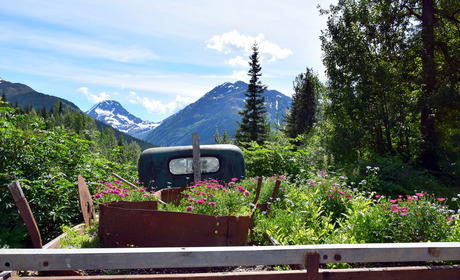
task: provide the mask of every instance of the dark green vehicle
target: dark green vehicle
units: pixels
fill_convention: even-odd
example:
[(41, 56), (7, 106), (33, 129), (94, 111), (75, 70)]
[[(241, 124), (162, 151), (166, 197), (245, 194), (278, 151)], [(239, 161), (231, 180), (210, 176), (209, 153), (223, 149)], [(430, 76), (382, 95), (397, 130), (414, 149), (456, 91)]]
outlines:
[[(183, 187), (187, 186), (194, 181), (193, 174), (193, 146), (175, 146), (173, 147), (160, 147), (147, 149), (142, 152), (139, 159), (138, 166), (139, 181), (144, 183), (144, 186), (148, 186), (150, 190), (158, 190), (170, 187)], [(230, 182), (232, 178), (244, 179), (245, 175), (245, 165), (242, 152), (237, 146), (228, 144), (218, 144), (214, 145), (201, 145), (200, 147), (201, 179), (216, 179), (226, 182)]]

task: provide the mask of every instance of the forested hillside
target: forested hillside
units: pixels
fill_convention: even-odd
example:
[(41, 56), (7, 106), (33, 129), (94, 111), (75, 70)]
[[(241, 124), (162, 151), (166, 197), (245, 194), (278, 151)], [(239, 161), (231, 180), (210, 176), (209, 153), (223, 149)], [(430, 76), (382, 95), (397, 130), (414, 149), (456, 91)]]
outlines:
[(2, 212), (2, 218), (0, 222), (0, 247), (8, 246), (21, 247), (25, 245), (23, 241), (28, 235), (6, 185), (15, 180), (19, 180), (32, 209), (45, 241), (58, 235), (62, 225), (80, 223), (81, 219), (76, 181), (78, 175), (83, 175), (89, 183), (109, 177), (112, 172), (116, 172), (130, 180), (137, 180), (136, 163), (141, 150), (136, 142), (127, 142), (122, 138), (117, 139), (113, 129), (109, 128), (99, 131), (94, 120), (85, 114), (70, 110), (62, 110), (56, 109), (45, 117), (41, 116), (33, 109), (26, 113), (22, 109), (9, 107), (3, 101), (0, 108), (0, 208)]

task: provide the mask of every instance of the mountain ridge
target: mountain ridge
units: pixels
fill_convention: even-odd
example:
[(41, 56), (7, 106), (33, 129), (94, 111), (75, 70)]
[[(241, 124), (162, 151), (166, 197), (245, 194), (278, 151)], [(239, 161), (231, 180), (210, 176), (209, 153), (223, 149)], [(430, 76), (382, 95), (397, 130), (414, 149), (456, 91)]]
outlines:
[[(238, 113), (243, 109), (245, 102), (245, 95), (248, 84), (241, 81), (234, 82), (236, 83), (227, 82), (217, 86), (195, 102), (190, 104), (180, 111), (162, 121), (160, 125), (154, 130), (148, 133), (143, 139), (149, 142), (162, 146), (187, 145), (191, 145), (191, 134), (195, 132), (200, 134), (200, 144), (216, 144), (213, 137), (217, 128), (221, 135), (225, 129), (229, 135), (233, 135), (238, 127), (237, 122), (242, 118)], [(266, 90), (263, 94), (265, 98), (265, 104), (267, 108), (269, 122), (274, 125), (281, 122), (281, 118), (292, 102), (291, 98), (276, 90)]]

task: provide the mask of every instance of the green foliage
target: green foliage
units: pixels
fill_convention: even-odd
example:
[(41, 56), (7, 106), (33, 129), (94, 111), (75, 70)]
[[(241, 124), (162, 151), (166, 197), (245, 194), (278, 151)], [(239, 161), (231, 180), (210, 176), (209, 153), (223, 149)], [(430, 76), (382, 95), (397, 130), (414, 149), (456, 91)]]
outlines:
[(291, 138), (295, 138), (299, 135), (306, 134), (310, 131), (317, 120), (316, 116), (317, 112), (319, 95), (322, 93), (323, 87), (316, 74), (314, 74), (312, 69), (307, 68), (306, 72), (298, 75), (295, 80), (293, 88), (294, 90), (292, 105), (289, 111), (285, 116), (285, 120), (286, 126), (284, 130), (287, 136)]
[(256, 142), (251, 142), (247, 148), (243, 150), (246, 166), (247, 176), (251, 177), (260, 176), (264, 176), (269, 177), (275, 175), (288, 175), (294, 177), (309, 171), (309, 165), (308, 163), (309, 153), (304, 150), (300, 149), (294, 145), (292, 139), (287, 138), (280, 136), (276, 137), (276, 141), (267, 141), (262, 145), (260, 145)]
[(238, 178), (234, 178), (230, 183), (223, 183), (213, 179), (207, 180), (193, 184), (188, 189), (183, 192), (184, 196), (177, 207), (171, 204), (163, 205), (165, 210), (172, 211), (185, 212), (221, 216), (249, 216), (254, 208), (250, 205), (254, 195), (253, 190), (247, 189), (237, 183)]
[(281, 194), (269, 205), (269, 211), (256, 213), (253, 240), (256, 244), (270, 245), (275, 241), (283, 245), (345, 243), (428, 242), (451, 241), (458, 237), (459, 214), (445, 205), (450, 201), (456, 203), (458, 196), (450, 199), (422, 193), (416, 193), (412, 195), (401, 195), (394, 199), (368, 192), (359, 190), (356, 184), (348, 184), (345, 177), (339, 178), (332, 177), (325, 175), (294, 184), (287, 182), (283, 182)]
[(60, 248), (67, 249), (90, 248), (101, 248), (102, 244), (99, 239), (98, 234), (98, 225), (97, 223), (90, 226), (86, 226), (82, 229), (78, 229), (68, 226), (62, 226), (62, 232), (66, 235), (60, 239)]
[[(2, 217), (0, 224), (1, 247), (11, 246), (20, 247), (26, 246), (25, 239), (27, 235), (24, 224), (20, 218), (7, 186), (12, 181), (19, 180), (25, 196), (29, 202), (43, 239), (46, 242), (59, 235), (61, 226), (76, 224), (82, 220), (78, 199), (77, 176), (82, 175), (89, 182), (95, 182), (102, 178), (108, 178), (113, 171), (129, 179), (136, 177), (136, 166), (109, 161), (105, 156), (92, 152), (98, 149), (97, 144), (82, 137), (63, 126), (56, 126), (46, 129), (46, 121), (32, 110), (26, 115), (17, 114), (15, 109), (3, 107), (0, 113), (0, 172), (0, 209), (2, 209)], [(94, 185), (90, 183), (89, 187), (93, 191)]]
[[(97, 181), (95, 198), (94, 202), (97, 204), (115, 201), (149, 201), (151, 200), (158, 201), (158, 198), (154, 194), (154, 192), (148, 192), (145, 188), (141, 186), (129, 185), (126, 183), (119, 180), (116, 180), (112, 182)], [(139, 182), (136, 183), (140, 184)]]
[(267, 87), (260, 82), (261, 70), (262, 69), (259, 62), (259, 55), (257, 42), (252, 47), (253, 52), (250, 58), (248, 75), (251, 76), (246, 95), (245, 107), (239, 114), (243, 116), (241, 122), (238, 122), (238, 128), (235, 135), (237, 142), (244, 143), (255, 141), (261, 145), (268, 137), (270, 128), (267, 119), (267, 110), (264, 105), (265, 99), (262, 95)]
[(453, 54), (459, 51), (458, 32), (458, 15), (459, 1), (379, 1), (361, 0), (359, 1), (341, 1), (320, 12), (328, 16), (328, 27), (321, 35), (324, 62), (329, 80), (325, 114), (333, 126), (327, 149), (340, 161), (353, 161), (377, 154), (381, 156), (396, 155), (433, 171), (448, 170), (452, 163), (457, 161), (458, 153), (454, 153), (451, 144), (452, 136), (457, 133), (459, 100), (459, 84), (458, 71), (453, 71), (452, 65), (459, 65), (458, 56)]

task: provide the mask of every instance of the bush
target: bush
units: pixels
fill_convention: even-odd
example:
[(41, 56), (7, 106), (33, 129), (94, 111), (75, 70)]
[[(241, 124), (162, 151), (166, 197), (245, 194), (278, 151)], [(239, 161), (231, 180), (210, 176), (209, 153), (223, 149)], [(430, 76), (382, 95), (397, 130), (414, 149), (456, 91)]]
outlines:
[[(2, 209), (2, 218), (0, 222), (0, 247), (12, 246), (17, 247), (27, 246), (24, 239), (28, 236), (25, 227), (19, 216), (13, 200), (7, 187), (9, 183), (18, 179), (29, 203), (45, 243), (60, 234), (62, 225), (73, 225), (82, 221), (78, 197), (77, 176), (82, 174), (88, 182), (95, 182), (101, 178), (108, 178), (113, 170), (124, 176), (131, 177), (136, 171), (136, 167), (114, 163), (97, 154), (92, 154), (90, 148), (93, 143), (82, 138), (77, 134), (69, 132), (61, 127), (56, 127), (50, 130), (44, 130), (43, 119), (34, 116), (20, 115), (14, 114), (13, 108), (0, 112), (0, 174), (0, 209)], [(89, 186), (92, 191), (95, 187), (90, 183)]]

